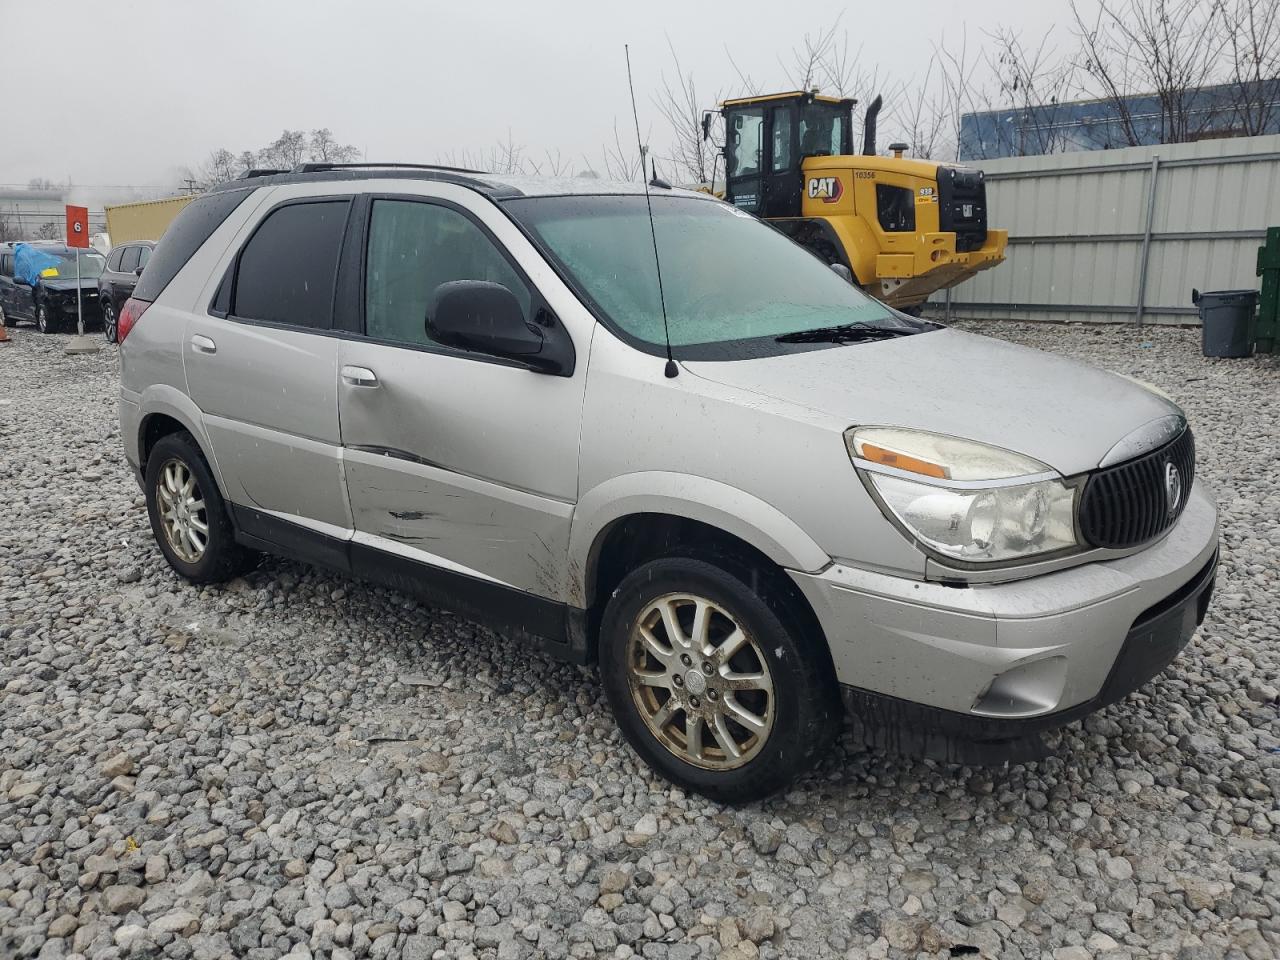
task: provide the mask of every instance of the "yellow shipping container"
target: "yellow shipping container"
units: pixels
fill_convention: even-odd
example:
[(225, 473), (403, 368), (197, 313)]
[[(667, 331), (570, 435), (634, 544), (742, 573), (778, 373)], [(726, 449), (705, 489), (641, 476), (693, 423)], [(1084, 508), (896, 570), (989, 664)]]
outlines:
[(165, 230), (183, 208), (193, 200), (194, 196), (184, 196), (110, 206), (105, 207), (107, 230), (112, 246), (125, 242), (140, 240), (158, 241)]

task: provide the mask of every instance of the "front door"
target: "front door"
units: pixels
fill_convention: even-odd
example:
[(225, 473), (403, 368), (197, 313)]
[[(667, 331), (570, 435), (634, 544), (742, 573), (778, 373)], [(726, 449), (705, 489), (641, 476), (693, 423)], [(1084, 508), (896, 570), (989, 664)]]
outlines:
[(794, 103), (770, 107), (770, 121), (766, 127), (769, 148), (765, 159), (766, 167), (763, 179), (763, 199), (759, 215), (764, 218), (786, 218), (799, 217), (801, 210), (802, 177), (798, 153), (798, 139), (796, 125), (796, 109)]
[(344, 462), (357, 546), (372, 548), (369, 557), (394, 555), (461, 576), (460, 591), (477, 583), (510, 588), (554, 601), (563, 600), (570, 519), (577, 492), (579, 429), (585, 378), (585, 345), (579, 345), (577, 367), (571, 377), (546, 375), (436, 343), (426, 334), (425, 321), (432, 295), (442, 282), (467, 279), (502, 283), (516, 295), (530, 320), (545, 319), (546, 301), (495, 238), (505, 231), (528, 246), (496, 210), (469, 209), (441, 200), (392, 196), (372, 199), (368, 220), (362, 334), (339, 342), (339, 398)]
[(351, 525), (342, 477), (337, 392), (337, 340), (331, 334), (338, 261), (351, 202), (349, 196), (292, 199), (268, 211), (241, 249), (226, 278), (225, 310), (196, 310), (189, 320), (183, 352), (189, 393), (200, 408), (229, 499), (238, 509), (242, 526), (280, 531), (279, 522), (304, 527), (330, 538), (349, 538)]

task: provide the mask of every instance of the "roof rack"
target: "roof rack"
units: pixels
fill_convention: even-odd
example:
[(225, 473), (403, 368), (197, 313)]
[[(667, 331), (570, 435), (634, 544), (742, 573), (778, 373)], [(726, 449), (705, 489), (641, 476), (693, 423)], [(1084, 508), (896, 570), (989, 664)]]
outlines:
[(252, 168), (239, 175), (236, 179), (242, 180), (289, 173), (289, 169), (277, 168)]
[(444, 165), (392, 162), (387, 163), (367, 162), (337, 163), (323, 162), (307, 162), (296, 165), (291, 171), (277, 171), (282, 172), (302, 173), (321, 172), (333, 170), (371, 168), (398, 168), (422, 170), (431, 170), (469, 174), (483, 174), (484, 171)]

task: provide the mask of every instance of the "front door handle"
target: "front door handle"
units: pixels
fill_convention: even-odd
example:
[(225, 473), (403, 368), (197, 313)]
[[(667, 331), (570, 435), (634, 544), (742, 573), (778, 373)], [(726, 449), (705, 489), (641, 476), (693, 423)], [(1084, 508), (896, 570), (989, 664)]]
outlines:
[(196, 352), (207, 354), (216, 354), (216, 343), (210, 338), (199, 334), (191, 336), (191, 345)]
[(350, 385), (360, 387), (377, 387), (379, 382), (375, 372), (364, 367), (344, 365), (340, 372), (343, 381)]

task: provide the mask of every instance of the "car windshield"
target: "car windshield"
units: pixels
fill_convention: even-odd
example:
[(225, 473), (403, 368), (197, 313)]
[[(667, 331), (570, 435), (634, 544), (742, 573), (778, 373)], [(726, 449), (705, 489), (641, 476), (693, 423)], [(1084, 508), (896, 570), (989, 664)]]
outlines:
[[(43, 279), (73, 279), (77, 276), (76, 257), (74, 253), (57, 252), (50, 254), (59, 259), (60, 263), (55, 267), (46, 268), (41, 274)], [(80, 256), (79, 275), (83, 279), (94, 279), (100, 276), (105, 269), (106, 259), (99, 254), (88, 252), (82, 252)], [(49, 274), (48, 270), (55, 270), (56, 274)]]
[[(670, 341), (686, 359), (724, 357), (725, 351), (704, 348), (762, 341), (776, 345), (776, 338), (814, 330), (853, 327), (912, 334), (923, 328), (898, 316), (841, 277), (820, 260), (757, 218), (712, 199), (653, 195), (652, 204)], [(568, 280), (597, 307), (607, 321), (628, 336), (652, 347), (665, 347), (663, 320), (647, 206), (644, 196), (591, 196), (529, 198), (507, 201), (505, 205), (561, 267)]]

